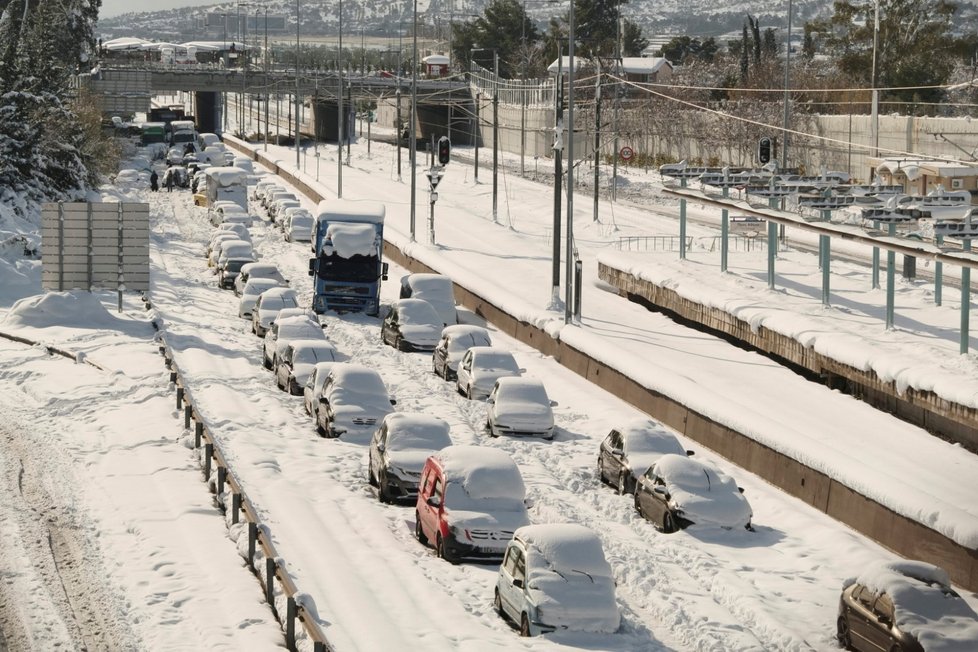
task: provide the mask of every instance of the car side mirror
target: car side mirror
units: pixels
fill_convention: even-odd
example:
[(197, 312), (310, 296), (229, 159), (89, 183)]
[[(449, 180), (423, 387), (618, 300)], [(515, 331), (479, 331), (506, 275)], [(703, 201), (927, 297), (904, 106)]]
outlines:
[(310, 258), (309, 260), (309, 264), (308, 275), (313, 277), (314, 273), (314, 268), (316, 259), (314, 258)]
[(391, 398), (390, 401), (390, 402), (392, 406), (397, 404), (397, 403), (396, 399)]
[(892, 624), (891, 619), (886, 615), (878, 613), (876, 616), (879, 623), (889, 628)]
[(381, 278), (381, 280), (388, 280), (389, 263), (382, 263)]
[(738, 490), (742, 495), (744, 492), (745, 491), (743, 487), (738, 487)]
[(689, 457), (694, 456), (695, 452), (692, 450), (686, 450), (686, 455)]
[(558, 402), (553, 400), (550, 401), (550, 406), (552, 407), (556, 407), (558, 406)]
[(658, 486), (653, 487), (653, 492), (662, 496), (666, 499), (669, 499), (669, 494), (665, 487), (656, 485)]
[(426, 504), (432, 507), (437, 508), (441, 508), (441, 500), (436, 496), (432, 496), (427, 499)]
[(526, 373), (527, 370), (524, 368), (520, 368), (519, 370), (518, 368), (518, 373), (522, 374)]
[(486, 402), (489, 404), (494, 404), (495, 402), (494, 398), (490, 397), (487, 397)]
[(518, 578), (514, 578), (512, 584), (515, 588), (520, 588), (521, 590), (524, 586), (524, 582), (523, 580)]
[(378, 444), (377, 447), (378, 452), (384, 452), (386, 448), (384, 444)]
[(611, 450), (611, 454), (616, 457), (622, 457), (624, 453), (622, 449), (620, 448), (615, 448)]

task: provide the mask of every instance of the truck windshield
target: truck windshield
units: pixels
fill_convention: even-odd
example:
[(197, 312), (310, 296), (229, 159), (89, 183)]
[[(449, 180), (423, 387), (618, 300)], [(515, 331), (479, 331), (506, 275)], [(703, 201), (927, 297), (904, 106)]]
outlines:
[(377, 281), (379, 276), (378, 268), (379, 268), (377, 256), (370, 256), (356, 255), (346, 258), (336, 255), (328, 256), (322, 255), (320, 259), (320, 263), (318, 267), (318, 277), (325, 281), (340, 281), (366, 283)]

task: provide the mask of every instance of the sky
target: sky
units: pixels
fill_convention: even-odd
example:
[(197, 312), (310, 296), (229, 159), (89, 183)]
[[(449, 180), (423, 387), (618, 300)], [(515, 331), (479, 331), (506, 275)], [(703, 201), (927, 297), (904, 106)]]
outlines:
[[(156, 345), (165, 337), (186, 386), (269, 530), (279, 554), (337, 650), (823, 650), (832, 648), (838, 597), (844, 579), (893, 554), (678, 434), (699, 461), (717, 465), (742, 486), (754, 513), (754, 533), (696, 528), (664, 536), (636, 515), (630, 500), (599, 484), (593, 472), (599, 443), (611, 428), (641, 413), (488, 324), (495, 344), (512, 351), (526, 374), (543, 380), (555, 407), (556, 440), (488, 439), (482, 431), (486, 407), (432, 374), (429, 355), (396, 351), (381, 343), (376, 318), (324, 315), (325, 333), (343, 357), (378, 369), (401, 411), (434, 414), (449, 422), (454, 443), (497, 447), (512, 456), (523, 474), (532, 523), (576, 522), (597, 531), (615, 576), (622, 627), (614, 634), (562, 632), (526, 642), (492, 612), (493, 565), (444, 563), (414, 539), (411, 507), (381, 505), (365, 480), (366, 434), (331, 441), (319, 438), (299, 398), (284, 394), (261, 364), (261, 345), (238, 315), (234, 294), (218, 289), (203, 254), (213, 228), (187, 191), (149, 193), (144, 182), (106, 194), (151, 204), (151, 312), (132, 294), (117, 314), (114, 293), (40, 295), (39, 266), (8, 246), (0, 256), (0, 331), (70, 351), (71, 360), (0, 338), (0, 491), (0, 526), (8, 543), (0, 549), (0, 630), (25, 649), (75, 648), (82, 631), (94, 650), (107, 638), (123, 649), (257, 649), (273, 649), (282, 640), (257, 584), (241, 563), (246, 540), (214, 507)], [(870, 289), (866, 268), (838, 262), (833, 267), (833, 309), (819, 303), (821, 277), (814, 256), (791, 249), (779, 254), (779, 289), (766, 290), (763, 251), (731, 253), (730, 274), (720, 275), (714, 228), (690, 224), (694, 247), (685, 263), (673, 252), (618, 252), (619, 236), (675, 233), (674, 204), (657, 191), (657, 176), (627, 171), (619, 204), (603, 203), (598, 223), (585, 196), (576, 201), (575, 231), (584, 266), (582, 324), (564, 325), (562, 309), (550, 309), (551, 190), (503, 171), (497, 224), (492, 220), (490, 175), (475, 183), (466, 148), (457, 148), (441, 182), (435, 212), (435, 244), (429, 244), (426, 184), (419, 185), (415, 243), (410, 240), (408, 167), (398, 181), (394, 148), (359, 142), (343, 172), (344, 198), (382, 201), (387, 205), (386, 239), (507, 310), (723, 423), (728, 423), (973, 548), (978, 537), (978, 458), (837, 392), (808, 382), (767, 359), (681, 326), (619, 298), (595, 277), (598, 258), (639, 271), (659, 282), (798, 336), (847, 360), (894, 375), (909, 386), (956, 377), (959, 396), (974, 395), (975, 355), (958, 356), (954, 293), (937, 309), (925, 281), (899, 283), (896, 330), (883, 331), (883, 291)], [(257, 220), (251, 234), (263, 261), (276, 263), (308, 302), (307, 244), (285, 243), (276, 227)], [(329, 197), (336, 186), (335, 147), (302, 158), (307, 181)], [(77, 623), (64, 597), (73, 580), (99, 609), (100, 627)], [(85, 552), (83, 565), (60, 565), (61, 581), (46, 560), (59, 542)], [(381, 299), (394, 300), (402, 270), (393, 264)], [(272, 147), (283, 167), (294, 167), (295, 152)], [(691, 205), (690, 214), (716, 220), (718, 211)], [(479, 317), (463, 310), (461, 320), (480, 324)], [(13, 619), (6, 605), (24, 604)], [(964, 592), (973, 610), (978, 596)]]
[(185, 7), (204, 7), (218, 4), (214, 2), (203, 2), (199, 0), (153, 0), (149, 2), (145, 0), (138, 0), (134, 2), (130, 0), (102, 0), (100, 12), (100, 18), (108, 18), (130, 12), (159, 11), (169, 9)]

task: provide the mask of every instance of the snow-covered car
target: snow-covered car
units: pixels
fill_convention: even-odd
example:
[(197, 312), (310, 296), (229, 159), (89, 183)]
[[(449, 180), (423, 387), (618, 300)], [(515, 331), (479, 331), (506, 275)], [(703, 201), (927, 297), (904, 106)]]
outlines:
[(219, 262), (217, 268), (218, 286), (223, 289), (232, 289), (235, 281), (240, 271), (241, 267), (254, 261), (254, 258), (250, 256), (240, 256), (230, 255), (227, 257), (222, 257)]
[(302, 339), (326, 341), (323, 331), (323, 325), (318, 322), (314, 314), (310, 317), (302, 308), (298, 314), (287, 312), (297, 307), (279, 309), (270, 326), (263, 342), (263, 364), (267, 369), (274, 370), (278, 364), (279, 358), (288, 342)]
[(660, 423), (646, 418), (639, 418), (628, 422), (617, 428), (613, 428), (600, 444), (597, 462), (599, 480), (610, 484), (617, 489), (620, 494), (634, 494), (638, 479), (664, 454), (693, 455), (692, 451), (685, 450), (676, 437)]
[(425, 414), (412, 414), (396, 412), (386, 416), (383, 422), (372, 437), (368, 453), (367, 481), (378, 489), (378, 499), (385, 503), (400, 501), (415, 501), (422, 469), (428, 457), (438, 451), (452, 444), (449, 424), (441, 418)]
[(133, 169), (123, 169), (117, 173), (114, 180), (114, 184), (119, 187), (124, 189), (149, 188), (149, 173), (140, 171)]
[(272, 263), (264, 263), (254, 262), (246, 265), (241, 268), (239, 275), (235, 280), (235, 294), (240, 295), (242, 292), (246, 283), (253, 278), (270, 278), (275, 280), (283, 287), (288, 285), (288, 279), (284, 278), (276, 265)]
[(300, 202), (296, 199), (290, 199), (282, 198), (274, 201), (269, 208), (269, 215), (273, 222), (281, 227), (283, 224), (285, 210), (292, 208), (300, 208), (301, 206)]
[(392, 412), (395, 401), (391, 398), (383, 381), (376, 371), (365, 366), (351, 363), (334, 363), (324, 384), (320, 398), (316, 421), (319, 434), (333, 439), (344, 435), (352, 436), (372, 434), (379, 422)]
[(323, 338), (311, 340), (300, 339), (285, 341), (281, 349), (281, 354), (276, 355), (277, 363), (275, 367), (276, 383), (279, 388), (293, 395), (301, 395), (304, 386), (316, 364), (322, 362), (335, 362), (337, 353), (335, 346)]
[(335, 362), (320, 362), (314, 366), (303, 388), (303, 401), (305, 411), (316, 420), (320, 397), (322, 392), (322, 388), (334, 363)]
[(253, 188), (250, 196), (252, 200), (260, 201), (266, 190), (272, 186), (279, 186), (278, 182), (273, 178), (266, 179), (263, 179), (257, 182)]
[(604, 555), (600, 538), (589, 528), (576, 524), (540, 524), (525, 526), (517, 530), (508, 545), (498, 573), (494, 593), (494, 607), (498, 614), (514, 623), (524, 637), (562, 630), (613, 633), (620, 627), (620, 615), (616, 601), (615, 582), (611, 567)]
[[(239, 301), (239, 317), (246, 318), (251, 318), (254, 307), (260, 295), (267, 290), (279, 287), (285, 287), (277, 280), (272, 278), (262, 277), (256, 277), (248, 280), (242, 288)], [(236, 284), (240, 279), (240, 272), (239, 278), (235, 280)]]
[(506, 350), (494, 347), (476, 346), (468, 349), (463, 355), (458, 365), (456, 375), (456, 388), (459, 393), (470, 399), (477, 399), (486, 398), (499, 378), (507, 376), (519, 376), (526, 371), (518, 366), (512, 354)]
[(662, 532), (671, 533), (692, 525), (717, 526), (726, 529), (742, 528), (751, 529), (752, 509), (733, 479), (714, 467), (700, 462), (683, 455), (667, 454), (659, 458), (638, 481), (634, 497), (635, 510)]
[(838, 643), (845, 649), (860, 652), (894, 651), (911, 652), (969, 652), (975, 650), (978, 639), (978, 616), (968, 603), (952, 589), (948, 573), (939, 567), (920, 561), (898, 560), (869, 565), (856, 576), (845, 580), (840, 598), (837, 626)]
[(525, 504), (525, 486), (517, 465), (509, 455), (500, 449), (477, 446), (455, 446), (442, 449), (428, 458), (422, 471), (415, 511), (415, 535), (422, 544), (432, 544), (439, 557), (453, 563), (466, 559), (501, 560), (506, 547), (516, 530), (530, 523)]
[(411, 298), (400, 299), (391, 304), (390, 309), (381, 326), (381, 340), (401, 351), (433, 351), (439, 340), (443, 326), (440, 317), (433, 307), (424, 300)]
[(223, 230), (224, 231), (215, 232), (208, 243), (206, 254), (208, 258), (208, 267), (212, 266), (211, 255), (218, 244), (226, 241), (239, 240), (246, 240), (236, 233), (231, 231)]
[(222, 235), (218, 235), (212, 240), (212, 244), (208, 258), (208, 266), (216, 273), (219, 260), (224, 253), (230, 249), (246, 250), (252, 254), (252, 246), (250, 242), (236, 237), (232, 238), (228, 238)]
[(246, 157), (240, 156), (236, 156), (231, 160), (231, 165), (244, 170), (250, 174), (254, 174), (254, 168), (252, 159)]
[(266, 192), (261, 202), (263, 206), (269, 213), (272, 217), (272, 208), (276, 201), (284, 199), (294, 201), (298, 201), (298, 199), (293, 192), (285, 190), (273, 190)]
[(224, 222), (215, 228), (213, 235), (216, 235), (222, 232), (232, 232), (238, 235), (239, 239), (250, 241), (252, 240), (250, 232), (247, 225), (228, 222)]
[[(280, 287), (267, 290), (259, 296), (252, 310), (252, 332), (263, 338), (277, 316), (278, 312), (284, 308), (290, 308), (299, 307), (299, 301), (297, 292), (290, 288)], [(266, 362), (266, 368), (271, 368), (270, 362)]]
[(283, 223), (283, 228), (285, 240), (289, 242), (311, 242), (312, 236), (312, 232), (315, 222), (315, 218), (307, 210), (296, 207), (285, 209), (285, 217)]
[[(237, 259), (246, 260), (246, 262), (256, 262), (256, 255), (250, 242), (242, 240), (237, 241), (226, 241), (222, 242), (219, 255), (217, 257), (215, 273), (220, 274), (221, 270), (225, 267), (228, 260), (233, 259)], [(229, 281), (228, 288), (233, 282), (233, 276)]]
[(425, 300), (434, 308), (439, 315), (444, 325), (457, 324), (457, 316), (453, 282), (448, 276), (429, 273), (415, 273), (401, 277), (400, 298), (413, 298)]
[(552, 408), (558, 404), (550, 399), (543, 384), (538, 378), (518, 377), (502, 377), (497, 380), (487, 400), (488, 405), (485, 429), (491, 437), (507, 436), (537, 436), (549, 440), (554, 438), (554, 417)]
[(249, 213), (238, 205), (234, 204), (215, 207), (211, 207), (209, 213), (209, 221), (215, 226), (227, 221), (233, 216), (248, 218), (248, 220), (243, 222), (247, 225), (251, 221)]
[(470, 348), (476, 346), (492, 346), (492, 341), (488, 331), (484, 328), (478, 326), (463, 324), (453, 324), (443, 328), (439, 340), (432, 354), (432, 365), (434, 373), (448, 380), (455, 379), (458, 365), (465, 352)]

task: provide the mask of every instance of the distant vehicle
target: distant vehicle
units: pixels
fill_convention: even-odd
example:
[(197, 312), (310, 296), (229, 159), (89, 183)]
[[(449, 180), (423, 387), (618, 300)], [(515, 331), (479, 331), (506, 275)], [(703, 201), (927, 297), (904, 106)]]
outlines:
[(477, 346), (469, 348), (462, 357), (457, 368), (456, 379), (456, 388), (459, 393), (470, 399), (482, 399), (487, 397), (498, 379), (505, 376), (520, 376), (525, 370), (519, 367), (511, 353), (503, 349), (492, 347)]
[(264, 197), (268, 194), (275, 191), (280, 191), (284, 192), (285, 188), (278, 182), (277, 178), (261, 180), (257, 183), (253, 192), (252, 197), (257, 201), (263, 205)]
[(414, 273), (402, 277), (401, 281), (400, 298), (413, 298), (422, 299), (428, 302), (440, 316), (444, 325), (457, 324), (457, 316), (453, 282), (448, 276), (438, 274)]
[(422, 471), (415, 511), (415, 536), (423, 544), (431, 544), (440, 558), (453, 563), (466, 559), (501, 560), (507, 545), (516, 530), (530, 523), (525, 504), (525, 486), (517, 465), (509, 455), (500, 449), (476, 446), (449, 446), (429, 457)]
[(443, 327), (439, 341), (432, 354), (432, 363), (434, 373), (448, 380), (455, 380), (457, 367), (466, 350), (474, 346), (491, 346), (492, 342), (488, 331), (484, 328), (476, 326), (463, 324), (456, 324)]
[(264, 208), (272, 215), (272, 207), (277, 200), (286, 199), (294, 201), (298, 201), (298, 197), (293, 192), (282, 189), (283, 190), (273, 189), (265, 192), (261, 201)]
[[(243, 286), (239, 302), (239, 317), (250, 319), (255, 305), (260, 295), (265, 291), (274, 288), (283, 286), (275, 279), (258, 277), (249, 279)], [(240, 273), (239, 277), (236, 281), (240, 280)]]
[(427, 458), (436, 452), (452, 444), (449, 424), (441, 418), (424, 414), (411, 414), (395, 412), (387, 415), (372, 437), (368, 453), (368, 466), (367, 473), (369, 484), (378, 488), (378, 499), (382, 502), (389, 503), (397, 501), (416, 501), (421, 472)]
[(221, 142), (219, 136), (213, 133), (206, 132), (198, 134), (198, 147), (202, 150), (209, 146), (211, 146)]
[(387, 278), (387, 263), (382, 262), (385, 207), (377, 202), (357, 202), (346, 200), (324, 200), (319, 204), (314, 233), (314, 257), (309, 262), (309, 272), (313, 279), (313, 310), (320, 314), (328, 311), (347, 312), (363, 312), (371, 316), (378, 316), (381, 281)]
[(234, 233), (241, 239), (247, 241), (251, 241), (251, 236), (247, 226), (242, 224), (226, 223), (222, 223), (216, 227), (212, 235), (212, 237), (222, 233)]
[[(260, 337), (264, 337), (271, 326), (279, 311), (284, 308), (299, 307), (298, 293), (292, 288), (273, 288), (261, 293), (252, 310), (252, 332)], [(270, 359), (265, 359), (265, 367), (271, 369)]]
[(292, 308), (285, 308), (276, 314), (263, 342), (263, 364), (268, 369), (273, 370), (277, 367), (280, 356), (289, 342), (296, 340), (326, 340), (321, 324), (305, 314), (298, 314), (282, 313)]
[(866, 652), (888, 651), (915, 652), (933, 651), (968, 652), (974, 651), (978, 637), (978, 614), (952, 589), (947, 571), (924, 562), (900, 560), (871, 565), (856, 576), (845, 581), (840, 599), (837, 626), (838, 643), (845, 649)]
[(502, 377), (497, 380), (488, 398), (488, 407), (485, 429), (491, 437), (508, 436), (538, 436), (551, 441), (554, 436), (554, 417), (552, 409), (557, 403), (549, 399), (543, 383), (538, 379), (523, 377)]
[(589, 528), (575, 524), (542, 524), (524, 526), (517, 530), (508, 545), (498, 573), (494, 593), (494, 607), (497, 613), (518, 626), (521, 636), (528, 637), (563, 629), (580, 631), (613, 633), (620, 627), (620, 614), (616, 602), (614, 574), (603, 553), (600, 538)]
[(228, 252), (226, 257), (220, 257), (217, 269), (218, 286), (223, 289), (232, 289), (235, 281), (242, 267), (247, 264), (254, 262), (253, 254), (246, 255), (236, 252)]
[[(222, 271), (226, 268), (227, 261), (233, 258), (243, 260), (240, 264), (237, 269), (246, 262), (255, 262), (256, 256), (251, 243), (244, 240), (226, 241), (221, 244), (220, 252), (217, 258), (215, 272), (219, 277)], [(231, 278), (225, 279), (221, 287), (231, 288), (233, 284), (233, 274)], [(233, 273), (236, 275), (237, 271)]]
[(335, 362), (318, 362), (313, 368), (303, 388), (303, 401), (305, 411), (316, 420), (322, 388), (334, 363)]
[(147, 145), (166, 142), (166, 126), (164, 122), (145, 122), (140, 125), (141, 132), (140, 135), (142, 145)]
[(170, 122), (170, 143), (174, 146), (179, 146), (182, 150), (189, 142), (196, 147), (197, 137), (196, 126), (193, 120), (175, 120)]
[(659, 423), (646, 418), (638, 418), (630, 421), (617, 428), (613, 428), (600, 444), (597, 463), (599, 481), (608, 483), (617, 488), (619, 494), (633, 494), (639, 478), (660, 458), (665, 454), (692, 455), (692, 451), (686, 451), (674, 435)]
[(288, 286), (288, 279), (284, 278), (276, 265), (269, 263), (264, 263), (254, 262), (243, 266), (235, 280), (235, 294), (240, 295), (242, 292), (246, 283), (253, 278), (270, 278), (276, 280), (280, 286)]
[(204, 172), (207, 179), (206, 190), (206, 198), (208, 205), (219, 200), (229, 200), (239, 204), (242, 208), (247, 207), (247, 172), (238, 168), (222, 167), (209, 167)]
[(401, 351), (433, 351), (439, 340), (443, 326), (441, 318), (430, 304), (420, 299), (399, 299), (393, 303), (381, 326), (381, 341)]
[(363, 434), (370, 435), (387, 415), (392, 412), (395, 401), (391, 399), (380, 375), (374, 370), (364, 366), (351, 363), (335, 363), (323, 387), (317, 414), (317, 432), (326, 437), (335, 438), (345, 434), (350, 435)]
[(284, 226), (284, 218), (285, 210), (292, 208), (300, 208), (301, 206), (300, 202), (296, 199), (282, 198), (274, 200), (269, 209), (269, 213), (270, 217), (274, 223), (280, 226)]
[(337, 353), (335, 346), (324, 339), (307, 340), (303, 339), (286, 340), (284, 345), (281, 349), (281, 355), (277, 355), (277, 364), (275, 368), (277, 386), (293, 395), (302, 395), (302, 389), (316, 364), (322, 362), (335, 362)]
[(668, 454), (660, 457), (639, 480), (634, 495), (635, 510), (662, 532), (671, 533), (694, 524), (721, 527), (726, 529), (741, 528), (751, 529), (752, 509), (731, 477), (713, 467), (682, 455)]
[(236, 156), (232, 162), (233, 167), (236, 167), (244, 170), (250, 174), (254, 174), (254, 167), (252, 159), (246, 157), (240, 156)]
[(252, 251), (252, 247), (250, 242), (240, 239), (229, 239), (222, 234), (215, 237), (208, 260), (208, 266), (213, 269), (213, 273), (217, 274), (217, 267), (220, 261), (222, 255), (224, 255), (227, 247), (237, 247), (239, 251), (243, 251), (246, 244), (249, 255)]

